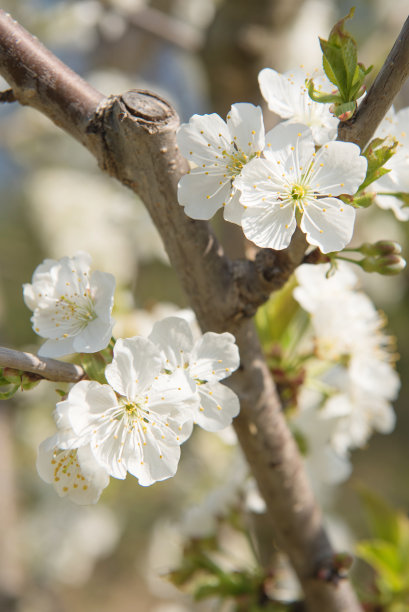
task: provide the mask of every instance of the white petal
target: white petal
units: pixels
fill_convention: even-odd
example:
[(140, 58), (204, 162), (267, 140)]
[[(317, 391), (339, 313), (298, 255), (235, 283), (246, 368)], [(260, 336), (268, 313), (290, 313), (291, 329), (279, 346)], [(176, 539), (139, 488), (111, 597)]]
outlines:
[(231, 424), (233, 418), (239, 413), (240, 407), (239, 400), (236, 394), (228, 387), (220, 383), (210, 383), (199, 385), (197, 389), (200, 397), (200, 405), (195, 415), (196, 423), (205, 430), (213, 432), (223, 429)]
[(149, 486), (158, 481), (162, 481), (175, 475), (178, 465), (180, 457), (180, 446), (169, 440), (157, 440), (150, 429), (146, 439), (146, 445), (143, 449), (142, 459), (139, 461), (130, 458), (127, 463), (128, 471), (137, 478), (141, 486)]
[(354, 194), (360, 185), (365, 179), (367, 167), (367, 159), (361, 155), (359, 147), (355, 144), (336, 141), (337, 142), (330, 142), (321, 147), (316, 155), (314, 163), (314, 169), (311, 175), (310, 186), (319, 193), (327, 195)]
[(310, 128), (300, 123), (289, 123), (285, 122), (279, 124), (267, 133), (266, 138), (266, 145), (264, 153), (265, 157), (273, 162), (273, 164), (281, 163), (285, 172), (295, 176), (299, 176), (306, 171), (315, 149), (312, 133)]
[(162, 365), (162, 358), (159, 350), (150, 340), (140, 337), (125, 339), (119, 339), (114, 346), (114, 357), (112, 363), (107, 366), (105, 372), (106, 378), (108, 382), (116, 391), (132, 400), (140, 392), (152, 383), (154, 379), (160, 372)]
[(73, 337), (73, 346), (76, 352), (94, 353), (105, 349), (109, 343), (112, 336), (112, 331), (115, 321), (109, 318), (108, 321), (98, 318), (92, 321), (77, 335)]
[(240, 201), (243, 206), (248, 207), (256, 205), (262, 205), (265, 200), (276, 201), (285, 197), (283, 194), (288, 190), (286, 178), (282, 176), (281, 168), (272, 161), (263, 159), (254, 159), (247, 164), (243, 169), (240, 175), (235, 179), (234, 184), (241, 192)]
[(231, 179), (223, 177), (223, 167), (219, 174), (210, 173), (206, 175), (202, 169), (196, 168), (189, 173), (183, 176), (178, 185), (178, 200), (181, 205), (185, 207), (185, 212), (188, 217), (195, 219), (206, 220), (210, 219), (222, 205), (229, 200), (232, 189)]
[(264, 68), (258, 75), (259, 84), (261, 92), (268, 105), (269, 109), (284, 119), (292, 118), (295, 113), (294, 102), (294, 95), (299, 95), (298, 91), (294, 89), (294, 82), (286, 75), (281, 74), (274, 70), (269, 68)]
[(218, 381), (225, 378), (238, 368), (240, 361), (239, 352), (233, 335), (227, 332), (220, 334), (212, 332), (207, 332), (202, 337), (195, 345), (191, 353), (190, 370), (190, 374), (195, 378), (208, 381)]
[(387, 210), (392, 210), (396, 217), (400, 221), (405, 221), (409, 220), (409, 207), (404, 205), (402, 201), (397, 198), (393, 196), (381, 195), (377, 194), (375, 202), (380, 208)]
[(153, 384), (151, 388), (146, 395), (150, 412), (172, 419), (180, 425), (192, 419), (192, 413), (193, 407), (196, 403), (195, 393), (196, 389), (195, 383), (191, 378), (187, 370), (178, 367), (172, 374), (159, 374)]
[(314, 200), (310, 199), (304, 207), (304, 211), (301, 222), (301, 230), (306, 233), (308, 242), (313, 245), (318, 246), (323, 253), (325, 253), (342, 250), (350, 241), (353, 233), (355, 217), (355, 209), (339, 200), (332, 198), (323, 198)]
[(179, 317), (168, 317), (155, 323), (151, 332), (149, 338), (161, 351), (164, 357), (166, 369), (173, 369), (178, 366), (183, 366), (185, 362), (189, 360), (190, 352), (193, 346), (193, 336), (189, 324), (183, 319)]
[(95, 306), (95, 311), (98, 317), (105, 321), (110, 321), (110, 317), (114, 303), (115, 281), (115, 277), (111, 274), (99, 271), (94, 271), (91, 276), (90, 281), (90, 286), (94, 294)]
[(260, 107), (247, 103), (237, 103), (232, 105), (227, 117), (227, 125), (236, 144), (239, 149), (248, 154), (263, 150), (264, 146), (264, 129), (262, 111)]
[(223, 208), (223, 215), (225, 220), (236, 224), (241, 225), (242, 218), (244, 210), (244, 206), (240, 202), (241, 193), (239, 189), (235, 188), (234, 182), (232, 191), (233, 195), (225, 204)]
[(57, 340), (49, 339), (42, 345), (38, 351), (38, 355), (41, 357), (47, 357), (56, 358), (74, 353), (77, 351), (74, 347), (74, 337)]
[(291, 239), (296, 227), (295, 212), (293, 203), (288, 203), (282, 206), (277, 202), (265, 202), (263, 206), (259, 205), (250, 207), (246, 209), (243, 215), (242, 224), (243, 230), (246, 237), (260, 247), (265, 247), (280, 250), (289, 246)]
[(182, 124), (177, 134), (177, 142), (181, 152), (186, 158), (200, 165), (204, 162), (207, 163), (212, 163), (218, 159), (214, 156), (230, 146), (231, 137), (227, 125), (216, 113), (202, 116), (198, 115), (192, 116), (188, 124)]
[(73, 386), (70, 391), (66, 400), (57, 403), (56, 411), (62, 423), (66, 423), (68, 417), (71, 426), (74, 431), (79, 437), (79, 445), (83, 445), (91, 441), (93, 437), (93, 425), (96, 419), (103, 415), (112, 408), (118, 406), (118, 402), (115, 394), (112, 388), (107, 385), (102, 385), (95, 381), (81, 381)]

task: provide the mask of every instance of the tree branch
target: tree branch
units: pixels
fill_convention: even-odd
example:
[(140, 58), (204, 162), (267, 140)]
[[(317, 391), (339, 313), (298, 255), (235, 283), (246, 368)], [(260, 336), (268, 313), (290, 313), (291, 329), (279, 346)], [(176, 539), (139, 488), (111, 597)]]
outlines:
[(85, 376), (85, 372), (80, 366), (64, 362), (49, 358), (40, 358), (34, 354), (14, 350), (3, 347), (0, 347), (0, 367), (7, 367), (36, 374), (42, 378), (52, 381), (61, 382), (78, 382)]
[[(18, 100), (38, 109), (85, 145), (96, 157), (101, 168), (135, 191), (145, 203), (162, 237), (170, 259), (179, 276), (203, 331), (231, 331), (236, 335), (241, 357), (241, 368), (232, 378), (231, 384), (240, 396), (241, 413), (234, 423), (241, 445), (267, 504), (269, 515), (276, 528), (279, 544), (288, 555), (304, 588), (308, 611), (313, 612), (358, 612), (359, 605), (347, 582), (324, 582), (317, 577), (321, 567), (331, 566), (333, 551), (323, 528), (321, 516), (306, 478), (301, 458), (285, 420), (275, 388), (252, 323), (248, 318), (271, 290), (282, 285), (303, 257), (305, 246), (299, 234), (287, 252), (262, 251), (253, 262), (230, 262), (206, 223), (189, 219), (177, 202), (177, 183), (188, 167), (177, 148), (175, 134), (179, 119), (167, 102), (149, 91), (134, 91), (105, 99), (67, 69), (9, 17), (0, 10), (0, 71), (12, 87)], [(24, 56), (19, 62), (19, 48)]]
[(361, 103), (357, 112), (350, 121), (340, 123), (338, 131), (338, 140), (357, 143), (363, 149), (373, 135), (376, 129), (391, 106), (395, 98), (409, 74), (409, 17), (408, 17), (395, 43), (367, 95)]

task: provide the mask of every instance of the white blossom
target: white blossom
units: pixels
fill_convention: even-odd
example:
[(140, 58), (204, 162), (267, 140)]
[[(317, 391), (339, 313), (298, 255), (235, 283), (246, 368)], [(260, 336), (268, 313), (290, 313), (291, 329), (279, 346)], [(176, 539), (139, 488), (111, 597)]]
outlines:
[(332, 86), (329, 82), (321, 73), (315, 71), (311, 74), (300, 68), (281, 74), (271, 68), (266, 68), (260, 71), (258, 78), (261, 92), (268, 105), (269, 109), (287, 121), (284, 123), (300, 123), (310, 127), (316, 144), (321, 145), (335, 138), (339, 121), (332, 114), (329, 109), (331, 105), (316, 102), (311, 99), (305, 84), (306, 78), (313, 78), (316, 89), (332, 90)]
[(229, 221), (240, 224), (243, 209), (239, 201), (240, 194), (237, 189), (235, 180), (240, 174), (243, 168), (251, 159), (260, 155), (264, 147), (264, 130), (261, 108), (247, 103), (232, 104), (225, 123), (218, 114), (202, 115), (194, 115), (187, 124), (181, 126), (177, 135), (178, 146), (185, 157), (196, 165), (179, 183), (178, 199), (188, 216), (195, 219), (210, 219), (219, 208), (223, 207), (224, 218)]
[(78, 504), (92, 504), (98, 501), (103, 489), (109, 485), (109, 476), (106, 470), (95, 459), (88, 445), (68, 450), (60, 447), (65, 446), (58, 433), (43, 441), (38, 450), (37, 465), (37, 470), (41, 478), (46, 482), (52, 484), (60, 497), (66, 496)]
[(34, 331), (42, 337), (47, 339), (38, 352), (39, 356), (56, 357), (76, 352), (92, 353), (104, 349), (109, 343), (114, 322), (111, 317), (115, 280), (111, 274), (98, 271), (90, 273), (90, 255), (80, 252), (72, 257), (64, 257), (58, 261), (48, 258), (34, 270), (32, 284), (24, 284), (23, 288), (24, 302), (33, 311), (32, 322)]
[(149, 337), (160, 349), (166, 361), (166, 366), (170, 371), (185, 370), (192, 382), (195, 393), (194, 419), (197, 424), (208, 431), (216, 431), (224, 428), (231, 424), (232, 419), (239, 413), (239, 401), (237, 395), (230, 389), (219, 382), (230, 375), (239, 365), (239, 355), (234, 336), (226, 332), (222, 334), (207, 332), (195, 343), (191, 330), (187, 322), (183, 319), (176, 317), (169, 317), (155, 324)]
[[(296, 274), (299, 286), (294, 292), (294, 296), (305, 309), (310, 312), (318, 364), (310, 367), (309, 384), (317, 384), (326, 390), (326, 395), (322, 396), (318, 419), (331, 420), (330, 442), (337, 454), (346, 457), (350, 449), (363, 446), (374, 430), (387, 434), (394, 428), (395, 416), (391, 402), (396, 399), (400, 385), (399, 378), (393, 366), (393, 357), (391, 353), (392, 340), (384, 331), (385, 320), (365, 294), (357, 289), (357, 278), (346, 264), (340, 262), (339, 268), (330, 278), (326, 278), (327, 265), (310, 266), (306, 265), (300, 267)], [(319, 372), (318, 378), (313, 373)]]
[(139, 484), (146, 486), (173, 476), (176, 472), (180, 456), (180, 444), (188, 438), (192, 430), (191, 387), (183, 369), (170, 374), (163, 373), (163, 362), (158, 348), (148, 339), (136, 337), (125, 340), (118, 340), (115, 345), (113, 362), (106, 367), (105, 373), (108, 385), (92, 381), (79, 381), (70, 391), (66, 400), (57, 404), (57, 413), (63, 418), (68, 420), (77, 438), (75, 442), (76, 446), (89, 444), (96, 460), (115, 478), (125, 479), (127, 471), (139, 479)]
[(398, 145), (396, 153), (385, 163), (384, 168), (390, 171), (372, 184), (370, 188), (378, 192), (375, 201), (382, 209), (391, 209), (399, 221), (407, 221), (409, 218), (409, 207), (404, 205), (403, 201), (393, 196), (393, 193), (409, 193), (409, 106), (395, 113), (393, 108), (389, 111), (376, 132), (377, 137), (390, 139), (392, 137), (398, 141)]
[(388, 435), (394, 428), (396, 420), (394, 411), (390, 403), (381, 395), (370, 393), (356, 385), (351, 383), (345, 392), (336, 394), (327, 401), (320, 414), (322, 420), (338, 418), (338, 422), (332, 433), (331, 444), (338, 454), (346, 456), (349, 449), (363, 447), (371, 436), (374, 430)]
[(290, 242), (299, 218), (301, 230), (306, 234), (309, 243), (319, 247), (323, 253), (342, 250), (350, 241), (354, 229), (355, 209), (336, 197), (342, 194), (354, 194), (364, 179), (368, 162), (360, 153), (359, 147), (353, 143), (330, 142), (321, 147), (316, 154), (311, 130), (300, 124), (280, 124), (268, 133), (266, 139), (265, 159), (254, 159), (244, 167), (236, 183), (242, 193), (240, 200), (246, 209), (243, 214), (242, 225), (246, 237), (260, 247), (267, 247), (278, 250), (286, 248)]
[(332, 415), (332, 418), (322, 419), (318, 408), (320, 401), (320, 394), (304, 388), (299, 398), (299, 411), (290, 424), (301, 438), (302, 452), (306, 465), (307, 473), (314, 488), (318, 492), (322, 485), (337, 484), (348, 478), (352, 469), (347, 455), (336, 452), (332, 444), (332, 436), (339, 422), (338, 415)]
[(298, 267), (295, 272), (298, 285), (293, 292), (294, 297), (306, 312), (312, 313), (318, 308), (320, 304), (327, 299), (337, 299), (357, 286), (358, 280), (350, 266), (346, 265), (342, 262), (338, 262), (336, 271), (327, 276), (330, 268), (328, 264), (311, 265), (305, 264)]

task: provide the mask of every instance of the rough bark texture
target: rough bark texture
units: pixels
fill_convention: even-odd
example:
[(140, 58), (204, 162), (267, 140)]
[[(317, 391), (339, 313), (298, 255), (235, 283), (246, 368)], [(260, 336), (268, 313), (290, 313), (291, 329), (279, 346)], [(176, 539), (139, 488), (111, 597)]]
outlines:
[(206, 223), (187, 218), (176, 200), (177, 183), (188, 166), (177, 150), (175, 136), (179, 120), (168, 102), (149, 92), (135, 91), (105, 99), (65, 68), (7, 16), (0, 11), (0, 72), (8, 81), (17, 99), (38, 109), (76, 138), (94, 154), (101, 168), (135, 191), (144, 201), (164, 241), (165, 246), (203, 330), (232, 331), (236, 336), (241, 356), (241, 369), (231, 378), (231, 384), (240, 396), (241, 412), (235, 423), (241, 445), (267, 504), (270, 517), (276, 528), (280, 545), (290, 558), (305, 592), (307, 608), (310, 612), (356, 612), (361, 608), (347, 582), (325, 582), (316, 578), (320, 568), (330, 566), (333, 551), (323, 528), (321, 516), (308, 485), (299, 453), (286, 424), (272, 378), (265, 361), (250, 317), (271, 291), (280, 287), (303, 258), (306, 243), (299, 233), (290, 248), (283, 252), (261, 251), (255, 261), (232, 262), (226, 256)]

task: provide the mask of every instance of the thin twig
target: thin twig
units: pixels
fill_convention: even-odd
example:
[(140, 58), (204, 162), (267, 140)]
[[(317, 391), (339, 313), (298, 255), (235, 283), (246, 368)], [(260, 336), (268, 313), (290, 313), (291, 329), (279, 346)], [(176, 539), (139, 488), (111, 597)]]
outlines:
[(85, 372), (80, 366), (64, 362), (49, 358), (41, 358), (30, 353), (18, 351), (0, 346), (0, 367), (7, 367), (26, 372), (33, 373), (47, 380), (59, 382), (78, 382), (85, 376)]

